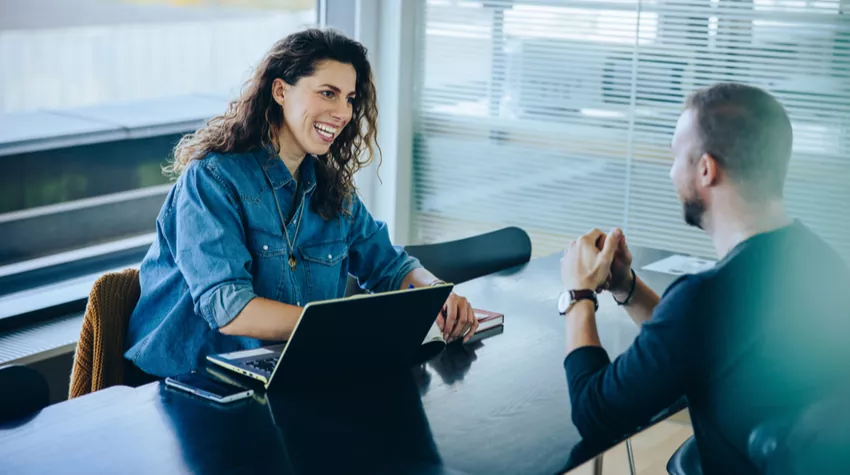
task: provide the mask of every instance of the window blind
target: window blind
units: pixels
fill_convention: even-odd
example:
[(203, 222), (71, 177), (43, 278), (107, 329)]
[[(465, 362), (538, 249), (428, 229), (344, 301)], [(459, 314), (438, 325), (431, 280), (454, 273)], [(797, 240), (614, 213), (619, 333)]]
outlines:
[(850, 254), (850, 51), (850, 0), (691, 0), (493, 1), (427, 0), (417, 17), (413, 161), (413, 241), (436, 242), (512, 225), (526, 229), (532, 237), (536, 256), (562, 250), (570, 240), (592, 228), (624, 227), (631, 243), (704, 256), (714, 256), (712, 245), (702, 232), (686, 225), (668, 172), (673, 160), (668, 146), (685, 98), (692, 90), (722, 81), (744, 82), (770, 90), (786, 107), (795, 130), (794, 151), (786, 184), (786, 205), (793, 216), (800, 218), (847, 258)]

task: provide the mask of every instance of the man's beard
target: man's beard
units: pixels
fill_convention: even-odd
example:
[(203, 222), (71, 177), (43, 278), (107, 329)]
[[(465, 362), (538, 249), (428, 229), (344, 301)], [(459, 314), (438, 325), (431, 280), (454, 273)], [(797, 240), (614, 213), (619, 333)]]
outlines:
[(703, 229), (702, 220), (705, 213), (705, 203), (698, 195), (691, 198), (683, 200), (683, 209), (684, 219), (687, 224), (693, 226)]

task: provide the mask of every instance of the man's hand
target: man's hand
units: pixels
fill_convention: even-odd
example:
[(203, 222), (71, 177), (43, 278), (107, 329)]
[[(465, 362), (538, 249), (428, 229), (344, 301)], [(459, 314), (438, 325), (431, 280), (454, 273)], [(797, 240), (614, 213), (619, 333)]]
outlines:
[[(616, 240), (616, 249), (610, 271), (610, 280), (608, 288), (617, 299), (622, 301), (627, 297), (632, 285), (632, 275), (631, 270), (632, 260), (632, 256), (623, 233), (619, 231), (619, 236)], [(602, 251), (604, 239), (596, 246)]]
[(609, 277), (613, 285), (613, 278), (611, 274), (612, 266), (622, 233), (619, 229), (615, 229), (607, 236), (598, 229), (594, 229), (577, 240), (572, 242), (561, 260), (561, 274), (564, 288), (568, 290), (593, 289), (604, 288), (609, 282)]
[(468, 341), (475, 333), (479, 325), (471, 305), (465, 297), (460, 297), (452, 291), (441, 313), (437, 318), (437, 323), (443, 334), (444, 339), (448, 342), (462, 336), (464, 337), (464, 342)]

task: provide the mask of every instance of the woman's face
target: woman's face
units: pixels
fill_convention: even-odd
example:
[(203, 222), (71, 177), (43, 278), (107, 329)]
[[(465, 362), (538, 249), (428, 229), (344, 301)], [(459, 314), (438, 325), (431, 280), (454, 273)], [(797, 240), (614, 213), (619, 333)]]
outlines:
[(289, 85), (279, 78), (273, 82), (273, 97), (283, 108), (284, 123), (281, 138), (281, 153), (291, 156), (322, 155), (328, 153), (331, 145), (351, 120), (356, 83), (356, 72), (352, 65), (329, 60), (316, 63), (314, 74), (302, 77), (293, 85)]

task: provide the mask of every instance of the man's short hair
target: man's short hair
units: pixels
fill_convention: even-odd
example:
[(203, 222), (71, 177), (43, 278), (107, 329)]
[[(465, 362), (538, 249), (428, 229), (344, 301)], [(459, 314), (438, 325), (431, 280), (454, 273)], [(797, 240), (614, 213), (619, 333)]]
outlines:
[(792, 129), (790, 120), (784, 108), (772, 95), (756, 87), (734, 83), (719, 83), (697, 91), (688, 97), (685, 108), (695, 110), (699, 137), (701, 144), (699, 156), (707, 153), (716, 159), (725, 171), (739, 186), (743, 194), (749, 198), (759, 200), (782, 197), (788, 166), (792, 151)]

